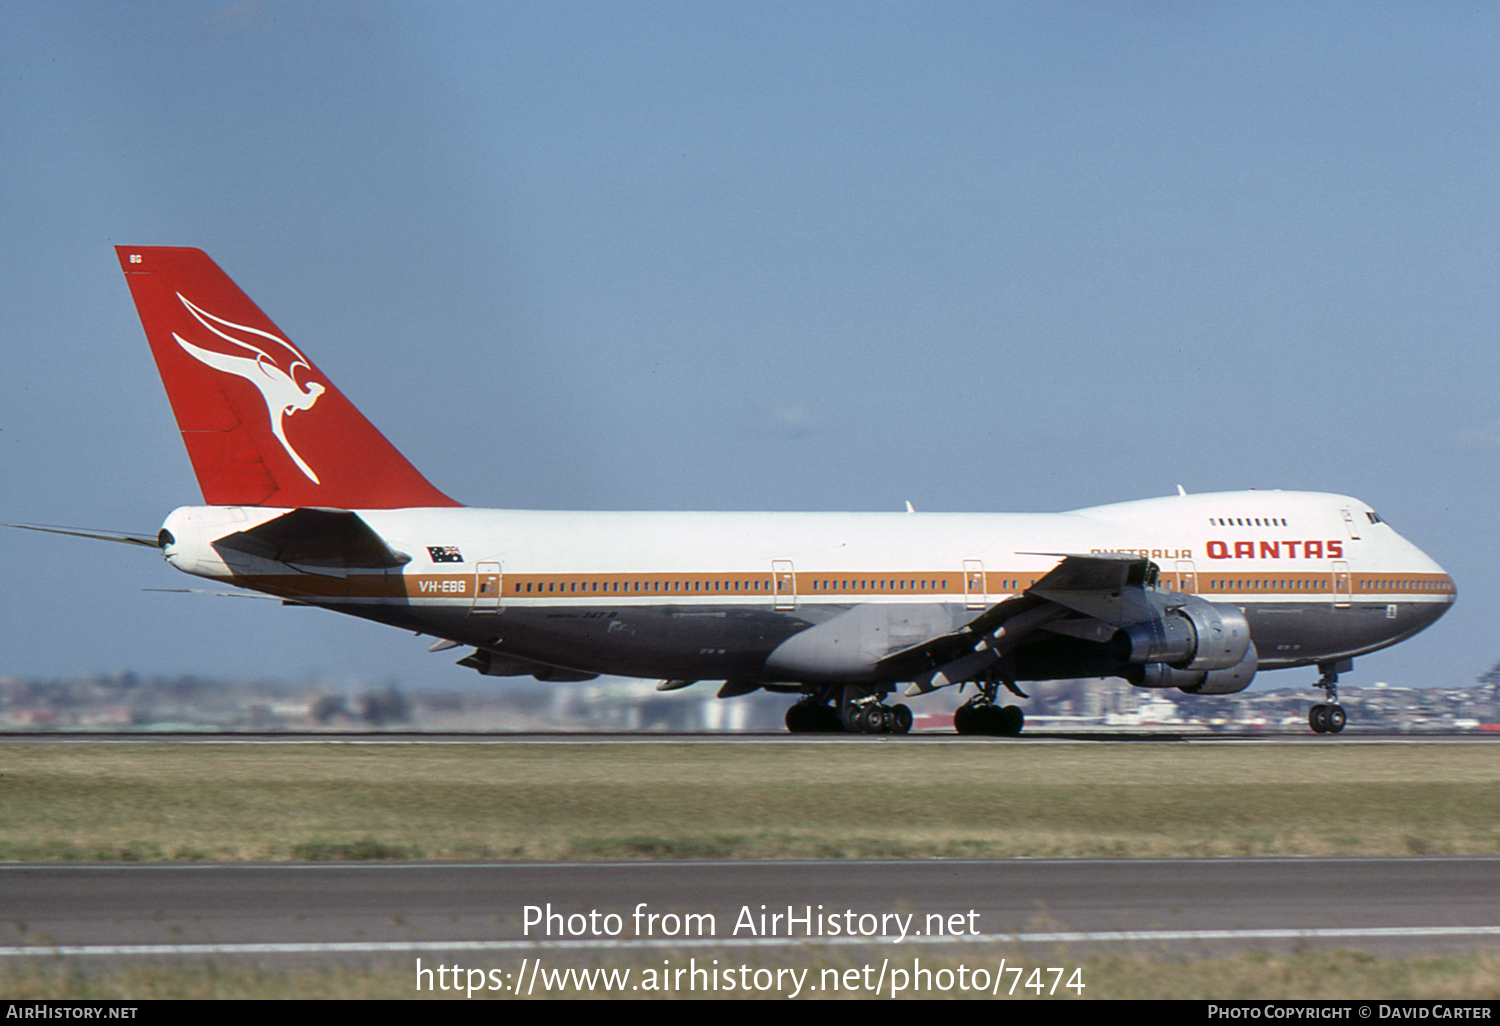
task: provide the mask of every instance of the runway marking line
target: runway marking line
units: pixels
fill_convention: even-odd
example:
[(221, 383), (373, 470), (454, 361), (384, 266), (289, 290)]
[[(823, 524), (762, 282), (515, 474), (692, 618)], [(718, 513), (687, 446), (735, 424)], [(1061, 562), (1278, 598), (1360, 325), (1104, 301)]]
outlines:
[(1500, 926), (1444, 926), (1430, 927), (1123, 931), (1004, 933), (923, 938), (886, 936), (825, 938), (761, 938), (681, 940), (587, 940), (521, 941), (268, 942), (256, 943), (0, 946), (0, 957), (69, 956), (73, 957), (175, 955), (398, 953), (434, 951), (532, 952), (537, 951), (658, 950), (790, 947), (867, 946), (880, 943), (937, 944), (1157, 943), (1172, 941), (1319, 940), (1500, 936)]

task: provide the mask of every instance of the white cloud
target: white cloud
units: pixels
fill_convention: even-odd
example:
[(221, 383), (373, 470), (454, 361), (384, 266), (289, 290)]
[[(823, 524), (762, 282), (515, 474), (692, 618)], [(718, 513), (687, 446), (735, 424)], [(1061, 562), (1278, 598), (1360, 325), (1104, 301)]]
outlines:
[(813, 433), (819, 427), (816, 415), (803, 405), (784, 405), (771, 412), (770, 419), (770, 427), (777, 433), (790, 437), (804, 437)]
[(233, 4), (221, 9), (203, 22), (202, 30), (206, 33), (222, 37), (234, 36), (255, 31), (271, 31), (272, 21), (262, 0), (243, 0), (243, 2)]
[(1470, 428), (1457, 432), (1453, 437), (1454, 444), (1461, 448), (1474, 450), (1491, 451), (1500, 450), (1500, 419), (1496, 419), (1474, 428)]

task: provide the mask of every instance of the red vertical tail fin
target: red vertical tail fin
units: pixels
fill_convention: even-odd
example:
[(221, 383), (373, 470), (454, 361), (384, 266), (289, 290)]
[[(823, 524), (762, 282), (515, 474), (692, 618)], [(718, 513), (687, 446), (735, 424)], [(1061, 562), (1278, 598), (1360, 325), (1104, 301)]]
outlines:
[(203, 251), (194, 248), (116, 247), (118, 255), (206, 502), (215, 505), (368, 509), (460, 505), (433, 487), (289, 340)]

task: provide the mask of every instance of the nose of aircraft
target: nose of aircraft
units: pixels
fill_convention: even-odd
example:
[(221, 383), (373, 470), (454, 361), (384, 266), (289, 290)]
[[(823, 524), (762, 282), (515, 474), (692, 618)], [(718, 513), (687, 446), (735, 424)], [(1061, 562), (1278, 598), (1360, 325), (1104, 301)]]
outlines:
[(1403, 538), (1402, 540), (1410, 549), (1416, 558), (1426, 565), (1420, 572), (1428, 586), (1420, 589), (1436, 596), (1440, 600), (1444, 610), (1456, 600), (1456, 585), (1452, 577), (1428, 554)]
[(1392, 565), (1400, 568), (1399, 572), (1389, 575), (1395, 579), (1383, 583), (1382, 588), (1390, 597), (1398, 600), (1394, 605), (1399, 608), (1400, 616), (1412, 628), (1402, 632), (1402, 636), (1408, 636), (1426, 628), (1443, 616), (1456, 600), (1456, 585), (1452, 577), (1428, 554), (1400, 535), (1394, 535), (1405, 550)]

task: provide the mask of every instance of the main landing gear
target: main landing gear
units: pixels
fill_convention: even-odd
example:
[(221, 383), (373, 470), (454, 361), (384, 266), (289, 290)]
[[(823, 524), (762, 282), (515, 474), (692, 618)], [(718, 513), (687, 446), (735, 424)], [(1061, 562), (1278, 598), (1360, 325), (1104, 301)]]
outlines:
[(977, 697), (956, 709), (953, 718), (956, 733), (963, 735), (1018, 736), (1021, 732), (1024, 724), (1024, 714), (1020, 706), (998, 706)]
[(956, 732), (962, 735), (981, 735), (1007, 737), (1019, 736), (1024, 725), (1024, 713), (1019, 706), (999, 705), (995, 702), (1001, 683), (1010, 691), (1022, 698), (1028, 697), (1018, 689), (1013, 682), (988, 680), (976, 682), (981, 692), (954, 711), (953, 721)]
[(1323, 676), (1311, 686), (1324, 688), (1327, 702), (1313, 705), (1309, 711), (1309, 724), (1314, 733), (1339, 733), (1344, 729), (1346, 722), (1346, 713), (1338, 703), (1337, 684), (1339, 672), (1347, 672), (1352, 669), (1352, 660), (1342, 660), (1337, 662), (1318, 664)]
[(906, 705), (887, 706), (872, 697), (861, 705), (852, 703), (846, 707), (842, 715), (843, 728), (846, 732), (875, 734), (884, 733), (904, 734), (910, 731), (914, 716)]
[(905, 705), (886, 706), (874, 695), (842, 703), (842, 709), (828, 703), (818, 695), (798, 702), (788, 708), (785, 720), (788, 731), (795, 733), (834, 733), (841, 732), (878, 734), (885, 733), (904, 734), (909, 732), (913, 723), (912, 711)]

